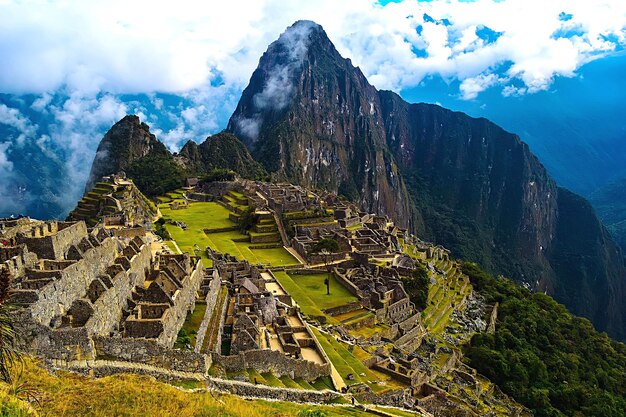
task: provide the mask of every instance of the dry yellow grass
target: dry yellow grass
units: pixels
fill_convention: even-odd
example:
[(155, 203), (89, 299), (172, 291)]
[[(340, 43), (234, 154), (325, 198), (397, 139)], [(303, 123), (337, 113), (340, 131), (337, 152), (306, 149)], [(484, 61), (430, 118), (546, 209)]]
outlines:
[[(26, 358), (24, 362), (24, 368), (15, 385), (24, 384), (28, 389), (19, 393), (6, 384), (0, 382), (0, 417), (198, 417), (270, 417), (297, 416), (301, 411), (313, 407), (289, 403), (258, 400), (250, 401), (233, 396), (216, 394), (215, 398), (205, 391), (193, 392), (182, 390), (149, 377), (134, 375), (118, 375), (102, 378), (91, 378), (65, 372), (50, 373), (36, 364), (34, 360)], [(312, 408), (318, 408), (328, 417), (370, 415), (351, 408), (321, 406)], [(21, 399), (38, 399), (29, 403)]]

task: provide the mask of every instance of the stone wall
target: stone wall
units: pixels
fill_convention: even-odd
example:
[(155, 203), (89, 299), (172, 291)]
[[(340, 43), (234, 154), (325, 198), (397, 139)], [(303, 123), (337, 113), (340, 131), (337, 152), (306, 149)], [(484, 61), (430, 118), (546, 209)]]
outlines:
[(491, 334), (495, 334), (499, 307), (499, 303), (496, 302), (493, 307), (489, 320), (487, 330), (487, 332)]
[(212, 378), (212, 381), (219, 390), (229, 392), (235, 395), (251, 398), (262, 398), (282, 401), (304, 403), (329, 403), (343, 396), (336, 392), (328, 390), (320, 391), (285, 388), (272, 387), (260, 385), (255, 385), (250, 383), (237, 381)]
[(18, 244), (26, 244), (31, 252), (36, 253), (40, 259), (63, 259), (70, 246), (88, 234), (85, 222), (81, 221), (73, 224), (62, 222), (56, 222), (46, 223), (35, 227), (30, 233), (18, 234), (16, 238)]
[(94, 355), (93, 344), (85, 327), (75, 328), (52, 329), (39, 323), (33, 321), (27, 312), (21, 312), (16, 315), (14, 320), (16, 331), (20, 336), (19, 342), (22, 351), (35, 355), (39, 355), (48, 359), (69, 360), (80, 360), (93, 359)]
[(215, 340), (215, 346), (213, 350), (214, 351), (219, 354), (221, 354), (223, 333), (224, 329), (224, 324), (226, 317), (227, 312), (229, 305), (230, 296), (227, 291), (224, 302), (222, 304), (222, 308), (219, 312), (220, 316), (219, 317), (219, 321), (217, 329), (217, 334)]
[(425, 331), (421, 325), (416, 325), (413, 329), (406, 333), (398, 339), (395, 343), (395, 345), (407, 351), (412, 352), (418, 349), (421, 344), (422, 338), (425, 333)]
[(414, 315), (399, 323), (398, 324), (399, 328), (404, 332), (410, 331), (410, 330), (419, 325), (421, 325), (421, 317), (420, 313), (419, 313), (414, 314)]
[(159, 336), (157, 342), (168, 348), (173, 347), (179, 331), (183, 324), (187, 316), (188, 312), (193, 311), (195, 304), (196, 294), (199, 289), (204, 277), (204, 271), (202, 262), (199, 258), (190, 276), (185, 281), (182, 288), (175, 294), (174, 304), (166, 311), (162, 321), (163, 325), (163, 330)]
[(140, 248), (140, 252), (133, 256), (130, 260), (130, 269), (123, 273), (117, 275), (112, 279), (113, 286), (103, 293), (93, 304), (94, 311), (92, 316), (85, 325), (91, 334), (100, 335), (107, 335), (112, 331), (116, 330), (122, 317), (123, 311), (127, 306), (131, 294), (134, 287), (143, 285), (146, 270), (150, 267), (151, 257), (151, 250), (149, 244), (145, 244)]
[(330, 367), (328, 363), (321, 365), (309, 361), (287, 357), (281, 352), (270, 350), (248, 350), (237, 355), (223, 356), (216, 353), (212, 353), (213, 362), (220, 365), (228, 372), (238, 372), (250, 368), (254, 368), (258, 373), (270, 372), (279, 377), (287, 375), (291, 378), (300, 377), (307, 381), (313, 381), (323, 376), (328, 376), (330, 373)]
[(26, 268), (32, 268), (38, 260), (36, 254), (29, 252), (25, 244), (20, 246), (11, 248), (5, 248), (3, 252), (4, 257), (2, 262), (9, 271), (12, 276), (16, 277), (24, 275)]
[(107, 337), (98, 337), (93, 338), (97, 358), (105, 360), (116, 360), (130, 362), (135, 362), (182, 372), (206, 374), (212, 363), (209, 356), (186, 350), (173, 350), (165, 347), (152, 340), (137, 338)]
[(97, 276), (102, 274), (107, 266), (113, 264), (117, 254), (117, 239), (107, 237), (100, 245), (85, 252), (82, 259), (60, 271), (60, 277), (39, 290), (37, 301), (29, 306), (33, 319), (47, 326), (55, 316), (64, 316), (75, 300), (81, 298), (85, 295), (90, 284)]
[(405, 389), (401, 390), (395, 390), (386, 392), (381, 394), (377, 394), (372, 392), (366, 392), (355, 395), (355, 396), (359, 402), (398, 407), (410, 409), (414, 408), (416, 401), (412, 396), (410, 389)]
[(103, 377), (120, 374), (134, 374), (151, 376), (159, 380), (170, 382), (175, 381), (187, 381), (191, 380), (202, 381), (206, 380), (204, 374), (184, 372), (167, 369), (139, 363), (110, 360), (82, 360), (72, 361), (50, 360), (46, 362), (56, 369), (65, 369), (74, 372), (95, 377)]
[(145, 228), (141, 226), (136, 227), (119, 229), (113, 229), (113, 235), (116, 237), (129, 238), (131, 239), (138, 236), (141, 237), (145, 236), (146, 232)]
[(199, 353), (203, 345), (207, 329), (210, 322), (219, 294), (221, 286), (221, 279), (217, 271), (218, 270), (213, 270), (205, 300), (207, 307), (196, 337), (195, 352)]
[(341, 284), (352, 294), (361, 300), (363, 298), (363, 294), (355, 285), (335, 268), (333, 270), (333, 274), (337, 281)]
[(330, 308), (323, 310), (326, 315), (335, 316), (352, 312), (361, 309), (362, 307), (361, 303), (357, 301), (358, 302), (353, 302), (343, 305), (336, 307)]
[(275, 233), (265, 234), (261, 235), (257, 235), (251, 234), (250, 237), (250, 241), (252, 244), (263, 243), (271, 243), (280, 241), (280, 237), (278, 233), (277, 232)]

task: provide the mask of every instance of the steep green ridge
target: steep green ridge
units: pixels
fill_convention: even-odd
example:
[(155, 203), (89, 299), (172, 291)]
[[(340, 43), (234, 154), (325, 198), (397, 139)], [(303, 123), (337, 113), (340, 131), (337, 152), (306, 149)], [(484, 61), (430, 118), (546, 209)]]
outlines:
[(505, 392), (534, 411), (536, 416), (611, 416), (626, 415), (626, 345), (611, 339), (604, 333), (597, 332), (587, 319), (576, 317), (567, 311), (565, 307), (544, 294), (531, 292), (504, 278), (496, 278), (480, 270), (477, 265), (465, 263), (462, 271), (469, 276), (474, 287), (490, 302), (500, 304), (495, 335), (485, 333), (474, 336), (465, 353), (469, 364), (498, 385)]
[(197, 174), (205, 174), (210, 172), (215, 169), (229, 169), (235, 171), (244, 178), (259, 179), (264, 178), (267, 174), (261, 164), (254, 160), (242, 142), (235, 135), (225, 132), (220, 133), (210, 136), (203, 142), (199, 145), (192, 141), (188, 141), (181, 150), (176, 157), (177, 162), (186, 168), (188, 172), (193, 172)]
[(350, 61), (341, 57), (321, 27), (312, 22), (296, 22), (271, 45), (262, 57), (229, 122), (228, 130), (239, 136), (275, 179), (283, 179), (305, 186), (329, 189), (353, 198), (366, 210), (390, 215), (398, 224), (410, 227), (417, 235), (450, 248), (456, 257), (479, 262), (492, 272), (505, 274), (537, 291), (544, 291), (562, 301), (575, 313), (590, 317), (599, 328), (621, 339), (626, 335), (623, 317), (626, 313), (626, 270), (616, 246), (604, 232), (593, 210), (579, 209), (575, 223), (568, 213), (580, 203), (558, 187), (538, 160), (518, 137), (483, 119), (477, 119), (430, 104), (409, 104), (392, 92), (377, 91)]
[(96, 181), (105, 176), (128, 170), (132, 163), (145, 156), (168, 158), (169, 152), (163, 144), (157, 140), (145, 123), (140, 122), (139, 117), (134, 115), (127, 115), (115, 124), (104, 136), (99, 145), (94, 159), (85, 191), (90, 191)]
[(613, 237), (622, 248), (626, 248), (626, 179), (623, 179), (598, 190), (590, 196), (590, 201), (596, 210), (599, 216), (607, 227)]
[(231, 134), (223, 132), (209, 137), (199, 145), (191, 141), (186, 144), (179, 154), (172, 155), (166, 147), (151, 133), (148, 125), (141, 122), (137, 116), (128, 115), (116, 123), (105, 135), (99, 145), (85, 190), (89, 192), (100, 178), (123, 171), (132, 179), (140, 190), (148, 197), (158, 197), (183, 186), (187, 177), (194, 176), (201, 177), (213, 174), (217, 170), (231, 170), (246, 178), (263, 179), (268, 175), (261, 165), (253, 159), (247, 149), (238, 138)]

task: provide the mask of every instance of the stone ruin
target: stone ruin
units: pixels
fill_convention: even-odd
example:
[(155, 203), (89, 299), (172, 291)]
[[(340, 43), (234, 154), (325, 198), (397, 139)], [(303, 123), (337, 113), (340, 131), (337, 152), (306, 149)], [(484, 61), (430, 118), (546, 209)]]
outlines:
[(307, 379), (312, 380), (329, 374), (329, 365), (308, 326), (301, 317), (290, 296), (278, 281), (270, 270), (251, 265), (246, 261), (238, 261), (230, 256), (211, 252), (214, 266), (223, 280), (229, 291), (228, 304), (223, 324), (222, 343), (228, 349), (218, 352), (220, 356), (214, 355), (214, 359), (227, 369), (233, 370), (244, 360), (250, 367), (266, 369), (267, 364), (257, 362), (257, 353), (262, 352), (274, 358), (272, 371), (279, 375), (289, 375), (293, 373), (293, 367), (306, 369)]
[[(0, 261), (12, 274), (13, 291), (12, 300), (20, 306), (15, 313), (16, 331), (20, 334), (24, 350), (58, 363), (70, 364), (76, 361), (95, 360), (101, 358), (148, 362), (158, 365), (163, 363), (167, 350), (172, 347), (188, 311), (193, 309), (197, 291), (203, 279), (203, 270), (201, 261), (188, 255), (157, 254), (154, 259), (146, 237), (137, 235), (132, 238), (114, 235), (103, 227), (88, 229), (84, 222), (34, 222), (15, 224), (2, 222), (4, 236), (12, 236), (10, 245), (0, 246)], [(200, 360), (193, 365), (196, 370), (209, 366)], [(181, 365), (182, 370), (188, 370), (189, 366)], [(141, 343), (132, 343), (135, 338)]]
[(68, 216), (69, 221), (84, 221), (90, 228), (98, 225), (110, 228), (119, 228), (139, 226), (150, 229), (157, 209), (137, 188), (131, 180), (126, 178), (125, 173), (121, 172), (117, 174), (103, 177), (96, 183), (92, 189), (85, 194)]

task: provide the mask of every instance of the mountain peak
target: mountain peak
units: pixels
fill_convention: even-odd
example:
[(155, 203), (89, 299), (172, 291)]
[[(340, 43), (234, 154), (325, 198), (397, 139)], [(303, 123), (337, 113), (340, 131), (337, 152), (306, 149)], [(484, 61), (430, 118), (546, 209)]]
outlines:
[(127, 115), (112, 126), (110, 130), (105, 134), (98, 147), (86, 187), (86, 191), (90, 191), (94, 184), (103, 176), (113, 174), (123, 170), (127, 170), (134, 161), (150, 153), (155, 152), (161, 154), (167, 153), (165, 146), (151, 133), (148, 125), (140, 121), (139, 117), (135, 115)]
[(244, 91), (236, 111), (230, 121), (227, 130), (234, 133), (248, 145), (255, 143), (258, 138), (267, 115), (282, 113), (291, 103), (298, 90), (306, 62), (316, 62), (321, 54), (330, 56), (335, 60), (343, 60), (321, 26), (313, 21), (299, 20), (285, 30), (268, 48), (259, 61), (259, 65), (252, 75), (249, 85)]

